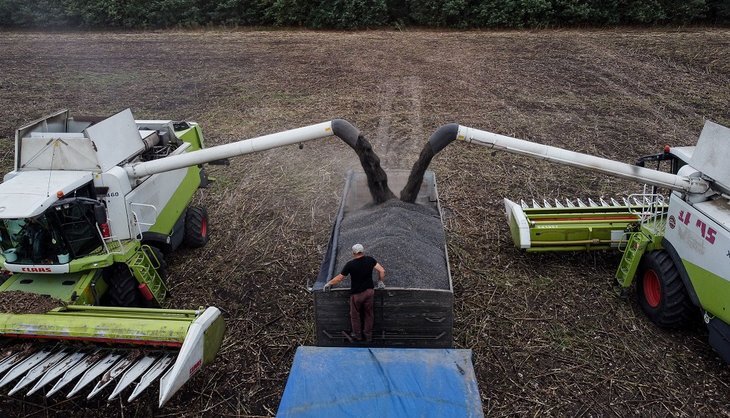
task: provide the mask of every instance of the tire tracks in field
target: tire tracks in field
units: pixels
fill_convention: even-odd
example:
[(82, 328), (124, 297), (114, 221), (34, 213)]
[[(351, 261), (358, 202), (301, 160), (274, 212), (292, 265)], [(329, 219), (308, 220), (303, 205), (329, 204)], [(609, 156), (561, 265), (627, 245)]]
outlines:
[[(597, 42), (596, 38), (588, 37), (577, 37), (575, 41), (575, 45), (588, 51), (593, 51), (596, 59), (590, 65), (594, 70), (595, 77), (612, 91), (616, 92), (638, 107), (652, 116), (653, 120), (646, 121), (653, 123), (656, 131), (661, 131), (663, 126), (676, 126), (676, 119), (680, 117), (698, 117), (697, 110), (692, 107), (667, 97), (663, 92), (659, 91), (653, 86), (641, 81), (652, 78), (647, 75), (657, 71), (657, 66), (663, 66), (655, 57), (647, 56), (642, 60), (629, 57), (619, 51), (620, 47)], [(695, 134), (689, 126), (682, 127), (684, 136), (691, 137)], [(614, 65), (624, 69), (624, 71), (610, 71)], [(605, 65), (607, 61), (609, 65)]]
[(392, 78), (385, 81), (380, 87), (378, 94), (378, 111), (379, 119), (374, 140), (378, 143), (383, 144), (383, 150), (380, 155), (382, 166), (388, 168), (398, 168), (409, 169), (408, 164), (416, 158), (425, 139), (422, 116), (422, 82), (420, 76), (408, 76), (401, 78)]

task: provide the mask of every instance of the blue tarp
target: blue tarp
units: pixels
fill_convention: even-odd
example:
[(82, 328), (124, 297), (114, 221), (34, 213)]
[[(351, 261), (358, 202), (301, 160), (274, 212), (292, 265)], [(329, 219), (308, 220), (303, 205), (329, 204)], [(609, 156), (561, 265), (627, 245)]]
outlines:
[(335, 347), (298, 347), (277, 415), (279, 417), (437, 417), (483, 417), (480, 397), (471, 360), (471, 350), (453, 349), (339, 348)]

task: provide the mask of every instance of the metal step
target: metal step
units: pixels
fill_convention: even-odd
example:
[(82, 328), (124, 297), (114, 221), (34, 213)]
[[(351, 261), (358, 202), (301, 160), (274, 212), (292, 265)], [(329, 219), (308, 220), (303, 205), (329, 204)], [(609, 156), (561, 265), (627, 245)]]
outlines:
[(618, 282), (622, 287), (626, 287), (630, 286), (638, 268), (641, 259), (647, 246), (651, 239), (642, 232), (634, 232), (630, 237), (615, 276)]
[(143, 248), (133, 255), (128, 264), (136, 279), (147, 287), (157, 302), (164, 300), (167, 290), (165, 283), (155, 270), (154, 266), (159, 264), (159, 260), (152, 261), (147, 255), (148, 253), (153, 254), (152, 250), (147, 251)]

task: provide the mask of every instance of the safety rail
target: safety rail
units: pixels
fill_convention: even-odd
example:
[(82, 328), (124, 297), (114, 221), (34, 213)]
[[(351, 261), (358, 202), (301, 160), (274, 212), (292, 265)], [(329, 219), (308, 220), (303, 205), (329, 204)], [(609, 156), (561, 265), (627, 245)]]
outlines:
[(646, 193), (647, 186), (645, 184), (643, 193), (630, 195), (629, 199), (639, 204), (629, 209), (638, 216), (640, 225), (642, 229), (646, 229), (654, 235), (660, 235), (664, 230), (667, 222), (668, 206), (665, 202), (665, 197), (657, 193)]

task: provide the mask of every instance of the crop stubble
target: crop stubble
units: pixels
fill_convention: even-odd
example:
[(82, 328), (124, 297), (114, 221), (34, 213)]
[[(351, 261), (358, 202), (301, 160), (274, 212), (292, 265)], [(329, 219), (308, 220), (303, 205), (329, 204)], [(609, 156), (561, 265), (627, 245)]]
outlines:
[[(444, 123), (453, 122), (628, 162), (665, 145), (693, 145), (705, 118), (730, 126), (727, 108), (730, 80), (728, 30), (699, 29), (686, 31), (402, 32), (232, 32), (228, 31), (46, 34), (3, 32), (0, 36), (0, 135), (9, 139), (20, 124), (62, 107), (78, 113), (110, 114), (130, 105), (138, 118), (194, 119), (202, 125), (209, 145), (301, 126), (336, 117), (346, 118), (371, 137), (375, 152), (387, 149), (388, 161), (407, 169), (430, 132)], [(501, 207), (501, 198), (612, 197), (637, 190), (633, 184), (463, 144), (452, 144), (437, 155), (431, 166), (437, 176), (455, 290), (455, 346), (472, 349), (485, 412), (494, 415), (688, 415), (727, 414), (729, 371), (710, 350), (700, 329), (668, 334), (651, 326), (634, 303), (617, 298), (611, 281), (619, 256), (601, 253), (525, 255), (512, 248)], [(153, 410), (154, 394), (129, 405), (87, 402), (81, 399), (0, 398), (0, 409), (16, 414), (113, 415), (274, 415), (297, 345), (314, 343), (312, 303), (305, 289), (318, 270), (335, 213), (346, 169), (359, 166), (356, 156), (339, 141), (315, 141), (302, 150), (287, 148), (234, 159), (230, 168), (211, 167), (218, 182), (196, 200), (209, 207), (212, 233), (209, 245), (201, 250), (184, 250), (171, 257), (169, 282), (173, 292), (172, 307), (188, 308), (210, 303), (223, 309), (229, 329), (217, 362), (194, 377), (163, 411)], [(383, 119), (377, 91), (410, 92), (411, 101), (393, 97)], [(0, 149), (6, 171), (12, 163), (12, 147), (7, 139)], [(401, 121), (415, 126), (410, 131), (399, 128)]]

